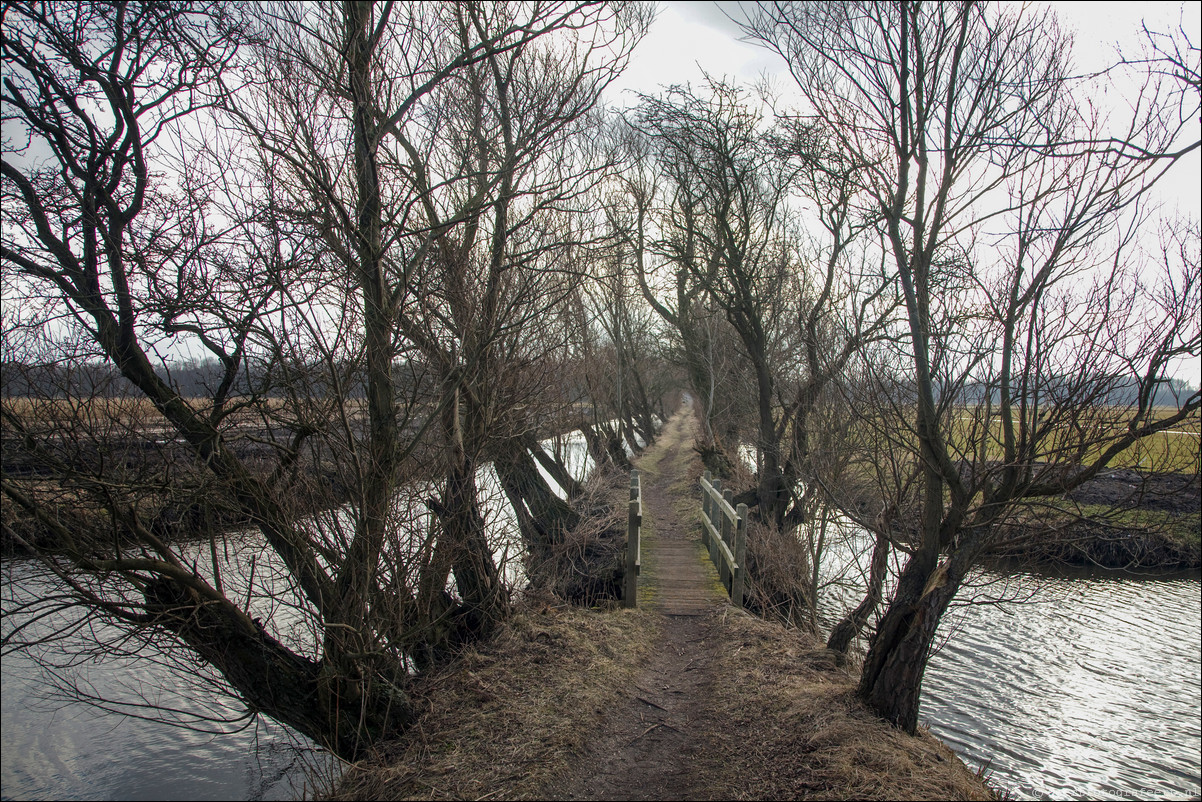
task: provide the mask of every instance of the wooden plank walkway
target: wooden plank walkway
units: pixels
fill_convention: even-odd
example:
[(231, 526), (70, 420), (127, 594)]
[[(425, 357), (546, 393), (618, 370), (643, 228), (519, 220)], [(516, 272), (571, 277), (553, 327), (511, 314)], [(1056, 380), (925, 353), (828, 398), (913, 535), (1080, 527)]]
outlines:
[(644, 521), (642, 543), (642, 570), (639, 580), (639, 606), (658, 611), (665, 616), (700, 616), (730, 601), (700, 539), (700, 490), (695, 487), (686, 491), (695, 500), (686, 516), (681, 516), (671, 503), (682, 495), (678, 486), (674, 491), (671, 486), (697, 470), (689, 464), (697, 458), (692, 449), (695, 433), (695, 420), (691, 414), (679, 413), (668, 421), (656, 442), (636, 465), (642, 473)]
[(687, 616), (704, 615), (716, 606), (729, 602), (716, 571), (697, 535), (690, 541), (661, 541), (656, 545), (654, 558), (657, 564), (656, 590), (650, 606), (665, 616)]

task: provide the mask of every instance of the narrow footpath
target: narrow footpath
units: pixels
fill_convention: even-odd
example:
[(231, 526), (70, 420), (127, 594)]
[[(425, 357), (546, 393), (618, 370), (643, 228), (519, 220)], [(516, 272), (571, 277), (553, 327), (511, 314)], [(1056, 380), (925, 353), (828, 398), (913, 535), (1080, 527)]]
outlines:
[(725, 614), (742, 615), (729, 608), (728, 598), (698, 536), (694, 498), (699, 494), (690, 490), (697, 470), (690, 465), (696, 420), (691, 414), (679, 413), (668, 422), (656, 443), (635, 465), (641, 474), (644, 506), (643, 567), (639, 583), (639, 605), (662, 615), (650, 663), (643, 667), (625, 704), (614, 710), (594, 739), (579, 772), (558, 785), (557, 795), (566, 799), (711, 799), (715, 791), (708, 770), (715, 761), (721, 762), (720, 743), (711, 735), (723, 726), (711, 703), (716, 655), (713, 619)]
[(811, 637), (734, 609), (699, 538), (700, 460), (694, 449), (697, 421), (687, 408), (678, 412), (635, 466), (641, 471), (644, 503), (643, 573), (639, 583), (639, 608), (653, 613), (648, 629), (653, 645), (626, 695), (586, 738), (584, 754), (568, 771), (540, 789), (544, 798), (660, 800), (828, 798), (894, 799), (990, 799), (990, 791), (948, 748), (930, 736), (908, 737), (870, 715), (853, 697), (854, 675), (836, 666), (832, 654)]
[(638, 610), (572, 607), (552, 598), (533, 598), (512, 616), (494, 638), (465, 650), (456, 661), (424, 677), (414, 692), (420, 718), (404, 737), (380, 745), (373, 758), (352, 766), (322, 796), (341, 799), (621, 799), (644, 800), (745, 799), (992, 799), (991, 790), (946, 747), (927, 733), (909, 737), (871, 715), (854, 697), (855, 669), (839, 668), (825, 646), (811, 636), (733, 609), (699, 539), (700, 461), (694, 449), (696, 420), (686, 408), (676, 414), (635, 465), (642, 473), (644, 524)]

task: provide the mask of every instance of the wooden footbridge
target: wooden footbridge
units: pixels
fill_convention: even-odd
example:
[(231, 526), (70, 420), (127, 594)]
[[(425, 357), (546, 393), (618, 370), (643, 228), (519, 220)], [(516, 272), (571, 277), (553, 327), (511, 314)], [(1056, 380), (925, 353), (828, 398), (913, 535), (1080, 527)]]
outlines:
[(667, 616), (700, 616), (728, 600), (738, 609), (743, 606), (747, 507), (743, 503), (732, 507), (730, 490), (723, 490), (719, 481), (713, 479), (708, 471), (701, 479), (695, 509), (697, 523), (687, 518), (685, 526), (660, 530), (654, 526), (644, 527), (645, 502), (640, 472), (636, 470), (631, 474), (624, 598), (624, 607), (645, 606)]

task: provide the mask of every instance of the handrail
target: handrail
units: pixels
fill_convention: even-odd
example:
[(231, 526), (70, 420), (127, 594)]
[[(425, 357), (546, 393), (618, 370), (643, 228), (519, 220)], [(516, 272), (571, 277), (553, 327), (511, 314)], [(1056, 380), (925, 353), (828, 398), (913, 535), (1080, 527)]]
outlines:
[(623, 592), (623, 608), (637, 608), (638, 577), (641, 571), (641, 545), (642, 501), (640, 476), (638, 470), (632, 470), (630, 481), (630, 500), (628, 506), (628, 533)]
[(711, 560), (717, 569), (724, 586), (730, 594), (733, 606), (742, 609), (744, 596), (747, 505), (740, 503), (737, 508), (732, 505), (733, 491), (729, 489), (723, 490), (720, 480), (713, 479), (710, 471), (706, 471), (701, 480), (702, 498), (702, 542), (708, 548)]

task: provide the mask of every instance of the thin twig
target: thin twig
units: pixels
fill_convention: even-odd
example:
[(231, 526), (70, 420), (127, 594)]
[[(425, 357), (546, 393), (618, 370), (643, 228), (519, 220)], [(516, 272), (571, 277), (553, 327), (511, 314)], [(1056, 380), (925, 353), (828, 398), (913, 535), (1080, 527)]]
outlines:
[(643, 702), (648, 705), (659, 709), (667, 712), (666, 708), (641, 696), (635, 696), (638, 700)]
[(630, 741), (628, 745), (633, 743), (641, 738), (653, 730), (657, 728), (663, 726), (667, 726), (662, 723), (657, 723), (646, 729), (641, 733)]

